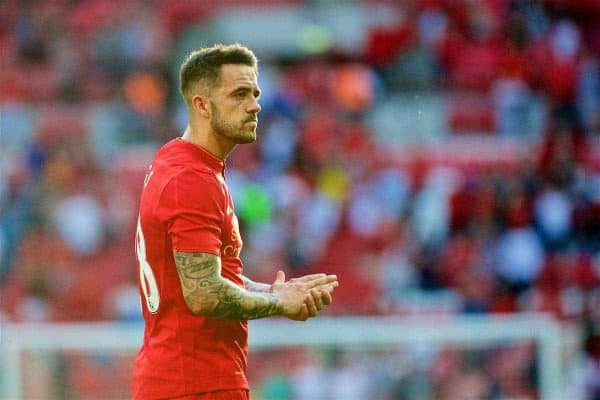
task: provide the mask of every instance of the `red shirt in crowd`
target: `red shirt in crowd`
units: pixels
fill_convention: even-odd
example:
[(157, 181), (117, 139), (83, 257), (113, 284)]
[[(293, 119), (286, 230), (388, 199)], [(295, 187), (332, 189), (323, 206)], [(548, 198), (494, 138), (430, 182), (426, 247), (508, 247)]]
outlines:
[(131, 395), (135, 399), (153, 399), (230, 389), (249, 389), (246, 377), (247, 355), (247, 322), (215, 319), (193, 314), (185, 303), (172, 251), (212, 253), (221, 257), (223, 277), (242, 287), (242, 262), (239, 256), (242, 247), (237, 218), (233, 209), (233, 203), (224, 179), (224, 162), (197, 146), (179, 138), (171, 141), (161, 148), (151, 165), (142, 192), (136, 243), (145, 331), (142, 347), (135, 361)]

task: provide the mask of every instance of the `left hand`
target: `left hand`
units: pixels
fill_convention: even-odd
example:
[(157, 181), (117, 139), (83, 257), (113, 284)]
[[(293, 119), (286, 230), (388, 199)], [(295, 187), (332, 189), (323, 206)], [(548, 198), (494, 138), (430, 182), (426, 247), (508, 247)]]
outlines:
[[(310, 293), (298, 314), (288, 318), (298, 321), (304, 321), (311, 317), (315, 317), (323, 307), (332, 303), (332, 294), (334, 288), (338, 286), (337, 277), (329, 275), (330, 283), (311, 289)], [(312, 274), (301, 277), (291, 279), (285, 283), (303, 283), (326, 277), (326, 274)], [(271, 285), (271, 292), (273, 285)]]

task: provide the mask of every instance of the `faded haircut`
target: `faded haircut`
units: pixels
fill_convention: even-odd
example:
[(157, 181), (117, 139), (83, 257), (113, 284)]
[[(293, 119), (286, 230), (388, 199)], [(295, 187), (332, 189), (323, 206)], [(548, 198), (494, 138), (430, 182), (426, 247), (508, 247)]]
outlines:
[(180, 70), (180, 92), (186, 104), (190, 105), (193, 94), (193, 87), (197, 84), (204, 85), (206, 91), (210, 91), (220, 83), (220, 76), (221, 66), (225, 64), (241, 64), (256, 68), (257, 66), (257, 58), (251, 50), (238, 43), (226, 45), (218, 44), (193, 51), (189, 54), (181, 65)]

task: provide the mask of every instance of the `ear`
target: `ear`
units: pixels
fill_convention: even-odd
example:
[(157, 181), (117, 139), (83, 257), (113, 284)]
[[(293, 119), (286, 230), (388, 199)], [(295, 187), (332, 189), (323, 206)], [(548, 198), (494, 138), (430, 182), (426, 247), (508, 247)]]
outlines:
[(191, 109), (196, 113), (206, 118), (209, 118), (211, 114), (211, 109), (210, 102), (206, 96), (198, 95), (194, 95), (191, 100)]

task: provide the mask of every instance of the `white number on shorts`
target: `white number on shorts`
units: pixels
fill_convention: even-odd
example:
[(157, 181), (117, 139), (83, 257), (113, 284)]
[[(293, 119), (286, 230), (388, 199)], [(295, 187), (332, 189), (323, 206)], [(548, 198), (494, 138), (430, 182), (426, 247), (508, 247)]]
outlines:
[(160, 300), (157, 283), (151, 267), (146, 258), (146, 248), (144, 236), (141, 227), (140, 219), (138, 218), (136, 237), (136, 250), (139, 266), (139, 279), (146, 303), (148, 309), (153, 315), (158, 311)]

